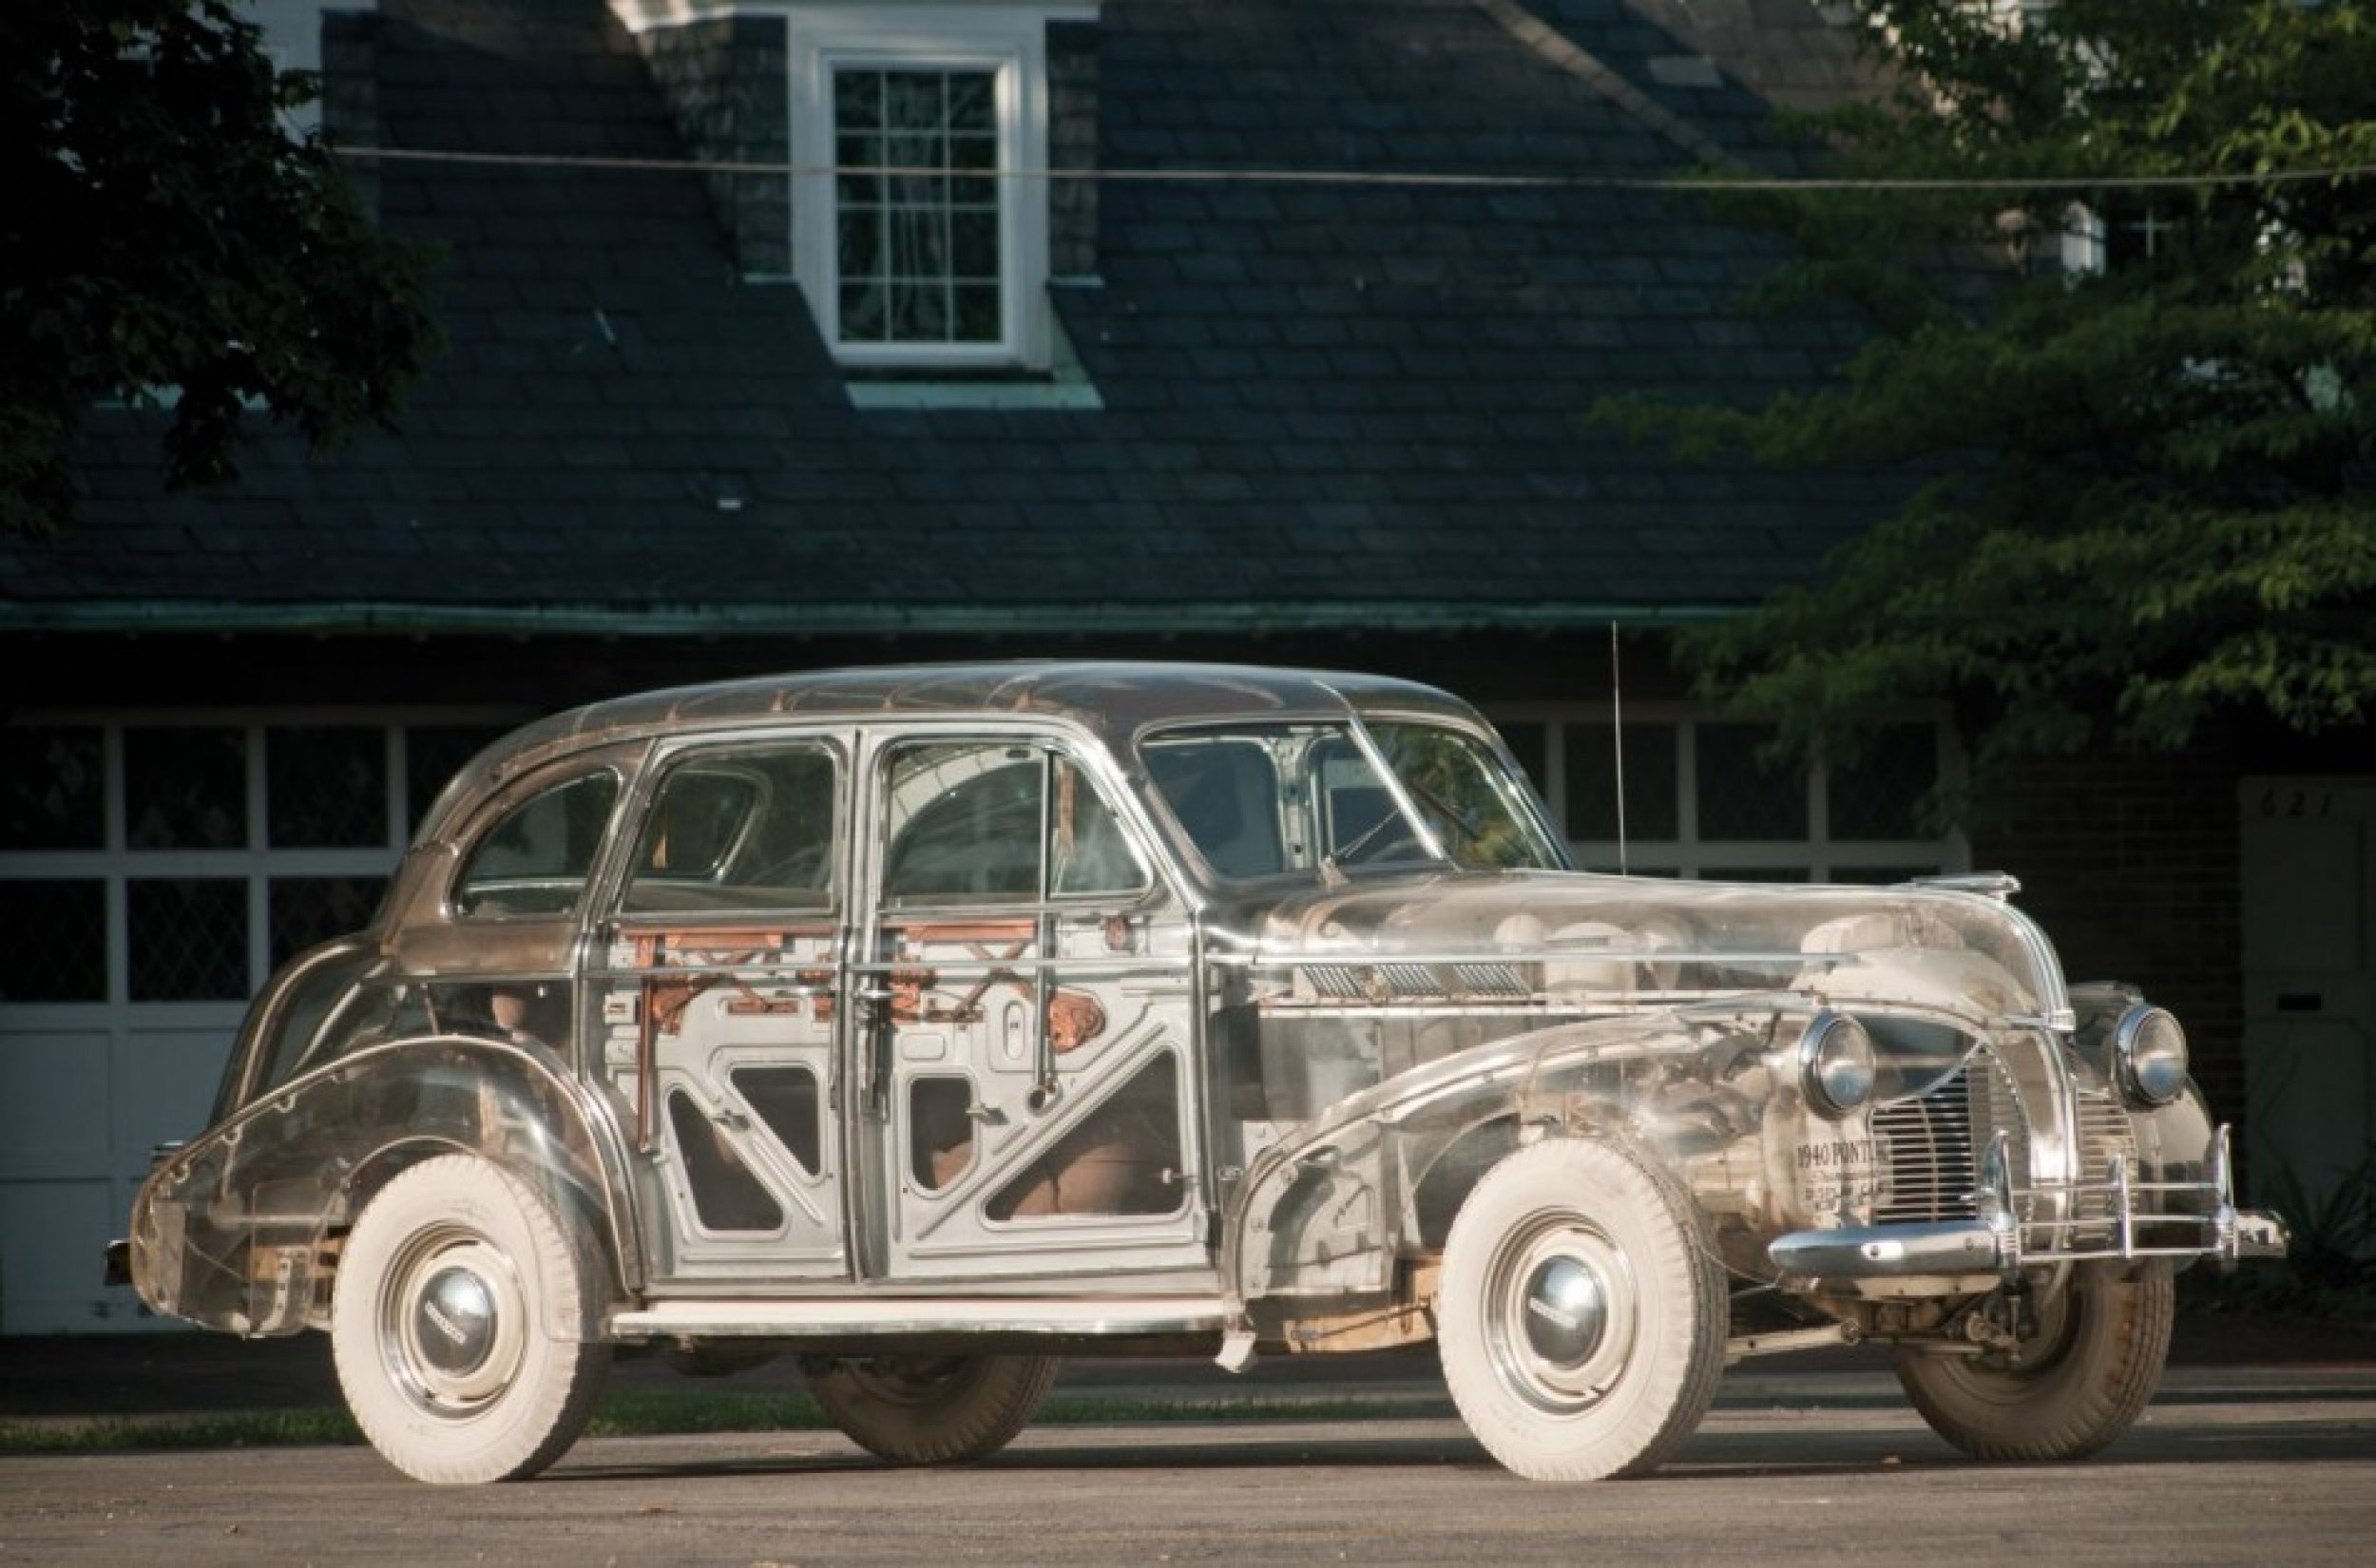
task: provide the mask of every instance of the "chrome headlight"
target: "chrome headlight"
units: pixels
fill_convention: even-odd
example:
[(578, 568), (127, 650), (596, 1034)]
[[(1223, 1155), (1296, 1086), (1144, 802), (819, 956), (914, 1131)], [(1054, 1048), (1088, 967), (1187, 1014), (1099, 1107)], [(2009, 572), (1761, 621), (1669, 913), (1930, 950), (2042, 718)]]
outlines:
[(1804, 1031), (1796, 1047), (1802, 1089), (1807, 1100), (1822, 1115), (1836, 1119), (1865, 1103), (1872, 1094), (1876, 1079), (1876, 1055), (1870, 1035), (1854, 1018), (1826, 1010), (1816, 1015)]
[(2139, 1004), (2125, 1010), (2115, 1026), (2112, 1038), (2112, 1069), (2122, 1093), (2133, 1101), (2147, 1107), (2165, 1105), (2177, 1097), (2186, 1083), (2191, 1061), (2185, 1032), (2174, 1015), (2164, 1009)]

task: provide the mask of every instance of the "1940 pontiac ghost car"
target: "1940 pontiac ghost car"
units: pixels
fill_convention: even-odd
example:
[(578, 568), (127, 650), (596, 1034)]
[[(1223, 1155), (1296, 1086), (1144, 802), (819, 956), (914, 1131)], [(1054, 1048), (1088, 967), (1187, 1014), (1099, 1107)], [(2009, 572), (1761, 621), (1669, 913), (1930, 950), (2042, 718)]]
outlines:
[(1771, 1351), (1879, 1339), (1929, 1425), (1981, 1458), (2072, 1458), (2111, 1441), (2152, 1397), (2168, 1345), (2176, 1269), (2283, 1252), (2280, 1222), (2234, 1208), (2226, 1146), (2192, 1082), (2178, 1022), (2120, 985), (2072, 986), (2003, 880), (1784, 889), (1578, 874), (1494, 732), (1468, 707), (1431, 688), (1364, 677), (1206, 666), (1029, 664), (817, 673), (628, 697), (530, 724), (476, 757), (432, 807), (371, 929), (299, 956), (254, 1004), (206, 1132), (160, 1157), (115, 1258), (154, 1309), (245, 1336), (325, 1329), (355, 1419), (390, 1462), (423, 1481), (470, 1482), (528, 1475), (562, 1454), (585, 1422), (614, 1343), (657, 1342), (713, 1367), (795, 1353), (829, 1417), (873, 1454), (910, 1463), (983, 1456), (1022, 1428), (1067, 1353), (1206, 1353), (1237, 1369), (1258, 1351), (1362, 1351), (1434, 1338), (1458, 1408), (1490, 1453), (1523, 1476), (1566, 1481), (1648, 1470), (1691, 1434), (1730, 1360)]

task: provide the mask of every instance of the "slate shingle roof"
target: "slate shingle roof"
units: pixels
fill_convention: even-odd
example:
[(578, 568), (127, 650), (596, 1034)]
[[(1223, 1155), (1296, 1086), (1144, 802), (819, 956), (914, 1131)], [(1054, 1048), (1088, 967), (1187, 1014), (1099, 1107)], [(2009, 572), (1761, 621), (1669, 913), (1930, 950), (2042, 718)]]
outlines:
[[(1743, 602), (1795, 573), (1869, 517), (1883, 492), (1872, 481), (1687, 468), (1582, 421), (1596, 396), (1634, 388), (1749, 398), (1819, 375), (1847, 341), (1843, 325), (1751, 319), (1734, 298), (1776, 258), (1769, 239), (1720, 225), (1694, 201), (1647, 190), (1114, 181), (1100, 190), (1099, 287), (1058, 287), (1055, 306), (1105, 406), (1094, 411), (857, 411), (794, 287), (739, 283), (697, 175), (400, 163), (378, 169), (384, 220), (450, 247), (441, 296), (450, 352), (413, 398), (405, 432), (313, 464), (284, 442), (253, 454), (238, 488), (211, 496), (159, 495), (150, 433), (119, 417), (93, 431), (80, 527), (56, 542), (0, 542), (1, 624), (485, 624), (810, 630), (1564, 623)], [(1657, 123), (1472, 0), (1106, 0), (1099, 38), (1102, 166), (1136, 170), (1279, 169), (1645, 178), (1678, 172), (1690, 157)], [(376, 88), (389, 146), (678, 159), (686, 153), (638, 52), (599, 0), (383, 0)], [(1619, 0), (1537, 0), (1530, 10), (1617, 79), (1753, 164), (1776, 161), (1753, 95), (1671, 65), (1694, 47)]]

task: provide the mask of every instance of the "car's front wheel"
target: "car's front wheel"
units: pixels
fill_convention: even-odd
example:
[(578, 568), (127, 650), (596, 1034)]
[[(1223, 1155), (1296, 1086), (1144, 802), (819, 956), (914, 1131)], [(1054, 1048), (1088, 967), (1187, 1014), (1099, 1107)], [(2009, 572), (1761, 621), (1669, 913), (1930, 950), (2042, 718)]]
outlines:
[(2039, 1462), (2076, 1459), (2097, 1451), (2128, 1429), (2154, 1396), (2167, 1357), (2174, 1319), (2175, 1288), (2171, 1273), (2156, 1267), (2134, 1279), (2084, 1269), (2037, 1307), (2037, 1331), (2013, 1353), (1959, 1354), (1918, 1346), (1902, 1347), (1894, 1360), (1897, 1375), (1919, 1412), (1938, 1434), (1971, 1457), (1984, 1460)]
[(1518, 1474), (1537, 1481), (1581, 1481), (1648, 1472), (1672, 1455), (1706, 1414), (1722, 1365), (1728, 1316), (1724, 1278), (1696, 1207), (1677, 1184), (1620, 1147), (1583, 1139), (1555, 1139), (1520, 1149), (1485, 1175), (1463, 1204), (1447, 1235), (1437, 1303), (1439, 1350), (1449, 1391), (1471, 1431), (1493, 1457)]
[(814, 1360), (807, 1364), (808, 1384), (827, 1417), (850, 1439), (877, 1457), (898, 1464), (948, 1463), (981, 1459), (1004, 1446), (1025, 1427), (1061, 1371), (1061, 1357), (1006, 1354), (973, 1356), (891, 1355)]
[(549, 1332), (552, 1321), (581, 1321), (596, 1289), (552, 1206), (513, 1175), (478, 1157), (450, 1154), (427, 1160), (396, 1176), (366, 1205), (346, 1241), (335, 1278), (331, 1330), (335, 1369), (350, 1408), (367, 1439), (398, 1470), (431, 1483), (474, 1483), (524, 1478), (545, 1468), (573, 1443), (590, 1416), (609, 1366), (609, 1346)]

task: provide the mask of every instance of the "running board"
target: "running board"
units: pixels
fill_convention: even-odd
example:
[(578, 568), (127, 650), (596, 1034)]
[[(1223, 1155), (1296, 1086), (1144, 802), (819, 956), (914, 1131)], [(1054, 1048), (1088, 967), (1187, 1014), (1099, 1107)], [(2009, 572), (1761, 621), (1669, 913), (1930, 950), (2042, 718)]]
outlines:
[(1218, 1296), (1186, 1296), (1084, 1298), (974, 1297), (876, 1297), (818, 1300), (670, 1299), (611, 1316), (611, 1336), (628, 1339), (663, 1336), (809, 1338), (899, 1336), (950, 1332), (1045, 1336), (1120, 1336), (1218, 1333), (1225, 1320), (1225, 1307)]

